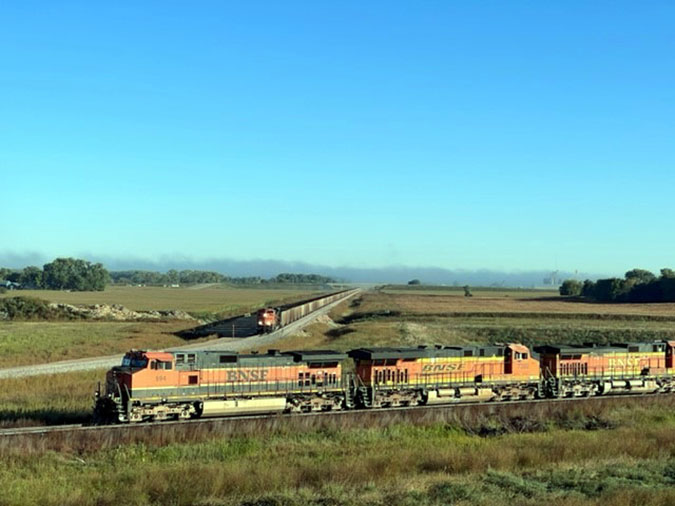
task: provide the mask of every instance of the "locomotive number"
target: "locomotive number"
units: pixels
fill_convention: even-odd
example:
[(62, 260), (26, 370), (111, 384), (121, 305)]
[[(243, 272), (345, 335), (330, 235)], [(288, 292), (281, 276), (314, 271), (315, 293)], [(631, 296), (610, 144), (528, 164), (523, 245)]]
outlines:
[(160, 381), (166, 381), (167, 379), (168, 378), (164, 375), (157, 375), (155, 379), (159, 382)]

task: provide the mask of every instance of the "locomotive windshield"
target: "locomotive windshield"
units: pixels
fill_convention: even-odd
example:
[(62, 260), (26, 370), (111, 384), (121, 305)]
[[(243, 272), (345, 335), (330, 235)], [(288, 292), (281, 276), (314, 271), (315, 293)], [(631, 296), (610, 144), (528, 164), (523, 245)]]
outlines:
[(125, 356), (123, 359), (122, 364), (123, 367), (139, 368), (143, 368), (147, 367), (148, 362), (146, 358), (142, 358)]

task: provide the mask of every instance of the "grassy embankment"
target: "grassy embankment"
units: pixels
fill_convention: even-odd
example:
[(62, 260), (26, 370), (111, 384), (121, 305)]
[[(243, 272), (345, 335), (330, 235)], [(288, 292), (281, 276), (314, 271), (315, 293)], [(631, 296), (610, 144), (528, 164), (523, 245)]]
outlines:
[(0, 446), (4, 466), (0, 470), (1, 504), (214, 504), (303, 505), (347, 504), (398, 505), (431, 504), (529, 505), (672, 504), (675, 499), (675, 414), (672, 397), (660, 403), (652, 399), (627, 405), (617, 402), (608, 407), (590, 403), (543, 412), (511, 413), (511, 417), (488, 417), (470, 411), (459, 419), (444, 421), (422, 420), (419, 426), (397, 423), (385, 426), (359, 427), (330, 426), (304, 432), (295, 430), (293, 424), (272, 431), (227, 437), (195, 428), (181, 433), (158, 431), (122, 447), (102, 441), (59, 439), (51, 450), (43, 442)]

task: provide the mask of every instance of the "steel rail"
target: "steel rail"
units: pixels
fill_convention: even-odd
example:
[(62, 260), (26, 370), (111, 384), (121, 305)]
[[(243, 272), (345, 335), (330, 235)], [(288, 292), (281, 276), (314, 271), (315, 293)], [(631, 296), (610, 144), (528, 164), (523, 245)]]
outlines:
[(369, 408), (301, 413), (269, 414), (245, 415), (178, 420), (102, 425), (95, 425), (79, 424), (23, 427), (0, 429), (0, 437), (27, 435), (86, 431), (131, 430), (152, 427), (165, 427), (210, 424), (219, 424), (231, 422), (275, 419), (280, 420), (288, 420), (295, 418), (357, 417), (364, 414), (395, 413), (420, 413), (436, 411), (449, 411), (458, 409), (481, 408), (487, 409), (508, 406), (542, 406), (547, 404), (600, 402), (621, 399), (655, 399), (674, 396), (675, 392), (665, 393), (620, 394), (605, 396), (583, 397), (571, 397), (547, 399), (498, 401), (488, 402), (461, 402), (433, 405), (389, 407), (385, 408)]

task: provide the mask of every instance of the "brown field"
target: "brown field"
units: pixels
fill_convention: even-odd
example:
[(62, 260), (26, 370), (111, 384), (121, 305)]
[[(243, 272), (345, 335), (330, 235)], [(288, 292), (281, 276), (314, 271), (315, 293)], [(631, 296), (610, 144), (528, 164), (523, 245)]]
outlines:
[(465, 297), (461, 294), (455, 293), (443, 294), (437, 293), (421, 294), (415, 291), (390, 293), (386, 292), (366, 294), (360, 311), (395, 310), (418, 313), (467, 312), (500, 312), (567, 313), (625, 315), (661, 315), (675, 317), (675, 303), (647, 303), (643, 304), (627, 303), (619, 303), (615, 304), (586, 302), (567, 300), (553, 294), (549, 296), (533, 296), (531, 291), (524, 297), (521, 292), (505, 292), (496, 294), (492, 292), (475, 292), (473, 297)]
[(412, 290), (406, 293), (365, 292), (359, 299), (340, 304), (330, 314), (332, 320), (324, 320), (307, 327), (303, 332), (287, 338), (275, 346), (285, 350), (316, 348), (345, 350), (365, 346), (411, 346), (436, 344), (455, 345), (506, 342), (521, 342), (528, 345), (557, 342), (562, 343), (648, 341), (675, 338), (675, 304), (599, 304), (527, 297), (519, 298), (520, 292), (505, 293), (499, 297), (485, 291), (481, 297), (466, 298), (453, 292), (442, 294), (423, 294)]

